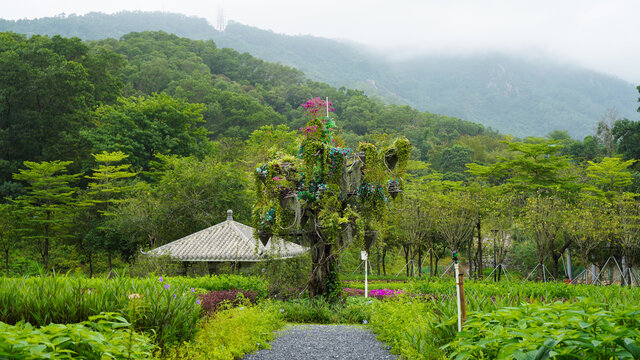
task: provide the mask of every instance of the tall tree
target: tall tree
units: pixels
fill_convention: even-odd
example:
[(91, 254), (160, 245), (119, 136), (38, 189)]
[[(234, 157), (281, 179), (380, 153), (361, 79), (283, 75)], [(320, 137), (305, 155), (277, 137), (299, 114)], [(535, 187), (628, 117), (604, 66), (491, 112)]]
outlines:
[(14, 174), (14, 179), (27, 183), (27, 193), (14, 200), (25, 215), (25, 222), (28, 226), (29, 234), (23, 237), (30, 241), (41, 257), (45, 270), (49, 270), (51, 265), (50, 250), (52, 246), (63, 246), (63, 240), (72, 237), (69, 230), (72, 224), (73, 214), (77, 207), (77, 202), (74, 196), (78, 188), (71, 185), (75, 181), (83, 174), (66, 174), (67, 167), (72, 161), (57, 161), (35, 163), (37, 162), (24, 161), (25, 168)]
[(84, 177), (90, 179), (87, 194), (87, 203), (93, 211), (93, 228), (81, 235), (79, 245), (81, 252), (85, 254), (90, 268), (90, 278), (93, 273), (93, 254), (96, 249), (102, 249), (107, 253), (109, 270), (112, 271), (112, 258), (114, 253), (120, 249), (119, 239), (115, 236), (109, 236), (104, 223), (113, 215), (113, 206), (125, 200), (121, 197), (131, 187), (123, 184), (123, 180), (134, 177), (136, 173), (130, 170), (131, 164), (118, 164), (129, 156), (120, 151), (110, 152), (105, 151), (99, 154), (92, 154), (98, 167), (93, 170), (92, 174)]
[(300, 236), (310, 247), (312, 266), (309, 282), (310, 296), (332, 296), (337, 294), (339, 287), (336, 264), (338, 255), (343, 248), (349, 245), (354, 237), (364, 241), (364, 247), (367, 252), (378, 234), (384, 227), (386, 206), (402, 189), (402, 178), (410, 153), (410, 143), (405, 139), (398, 139), (392, 144), (381, 149), (370, 143), (360, 143), (357, 154), (339, 146), (340, 140), (336, 135), (336, 124), (328, 115), (331, 105), (316, 97), (303, 104), (310, 118), (306, 126), (300, 129), (301, 133), (300, 157), (280, 156), (256, 168), (256, 191), (258, 199), (254, 208), (254, 225), (258, 228), (260, 240), (266, 244), (271, 236)]

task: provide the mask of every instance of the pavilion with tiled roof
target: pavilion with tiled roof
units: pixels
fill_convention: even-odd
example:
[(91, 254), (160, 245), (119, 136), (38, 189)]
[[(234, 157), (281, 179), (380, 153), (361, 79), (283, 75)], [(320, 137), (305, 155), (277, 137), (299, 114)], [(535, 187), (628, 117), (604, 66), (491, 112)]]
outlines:
[(238, 263), (245, 262), (257, 262), (272, 258), (283, 259), (297, 257), (307, 252), (309, 248), (272, 236), (265, 245), (259, 240), (255, 238), (253, 228), (233, 220), (233, 210), (227, 210), (227, 220), (225, 221), (149, 251), (145, 254), (161, 256), (166, 255), (177, 261), (190, 262), (207, 262), (211, 263), (228, 262)]

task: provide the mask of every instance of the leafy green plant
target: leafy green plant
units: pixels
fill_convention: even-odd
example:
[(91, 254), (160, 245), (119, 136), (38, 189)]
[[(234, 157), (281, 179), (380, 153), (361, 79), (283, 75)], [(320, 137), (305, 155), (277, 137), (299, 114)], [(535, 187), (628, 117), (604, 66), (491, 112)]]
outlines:
[(99, 315), (89, 317), (89, 320), (78, 324), (51, 324), (37, 329), (28, 323), (21, 322), (13, 326), (0, 322), (0, 358), (21, 359), (61, 358), (104, 359), (150, 359), (156, 346), (152, 342), (148, 336), (134, 332), (130, 323), (120, 315), (115, 313), (103, 313)]
[(640, 308), (637, 304), (630, 309), (611, 311), (605, 310), (603, 305), (586, 300), (576, 303), (530, 304), (520, 307), (509, 307), (488, 313), (477, 312), (470, 315), (465, 324), (465, 330), (450, 344), (442, 348), (452, 350), (450, 355), (458, 359), (477, 358), (510, 359), (584, 358), (593, 359), (635, 359), (640, 357), (640, 331), (637, 327)]

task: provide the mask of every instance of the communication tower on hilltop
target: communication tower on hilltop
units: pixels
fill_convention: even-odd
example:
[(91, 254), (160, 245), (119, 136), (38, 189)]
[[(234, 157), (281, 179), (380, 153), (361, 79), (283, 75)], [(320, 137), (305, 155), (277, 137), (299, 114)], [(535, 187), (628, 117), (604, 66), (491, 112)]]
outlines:
[(216, 30), (220, 31), (224, 31), (226, 27), (227, 23), (227, 21), (224, 14), (224, 10), (222, 8), (218, 8), (217, 20), (215, 26)]

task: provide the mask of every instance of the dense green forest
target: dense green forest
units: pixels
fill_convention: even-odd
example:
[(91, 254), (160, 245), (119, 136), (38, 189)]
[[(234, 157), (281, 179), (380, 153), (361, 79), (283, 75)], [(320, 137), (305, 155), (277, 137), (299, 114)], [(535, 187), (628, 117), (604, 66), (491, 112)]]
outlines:
[(39, 19), (14, 21), (0, 20), (0, 30), (29, 34), (61, 34), (68, 37), (77, 36), (83, 39), (97, 40), (109, 37), (118, 38), (132, 31), (161, 30), (184, 37), (201, 40), (214, 40), (219, 47), (228, 47), (269, 61), (273, 61), (302, 70), (309, 78), (335, 86), (363, 90), (367, 94), (391, 103), (410, 105), (414, 108), (461, 118), (517, 136), (543, 136), (554, 130), (565, 130), (575, 138), (582, 138), (591, 133), (602, 116), (610, 109), (614, 109), (623, 117), (632, 117), (634, 110), (634, 89), (632, 85), (615, 78), (569, 65), (561, 65), (551, 60), (515, 57), (502, 54), (478, 54), (471, 56), (428, 55), (407, 60), (389, 60), (402, 54), (378, 54), (362, 46), (309, 36), (287, 36), (235, 23), (229, 24), (224, 31), (217, 31), (202, 18), (166, 13), (121, 12), (113, 15), (92, 13), (82, 16), (73, 15)]
[[(218, 46), (212, 41), (191, 40), (162, 32), (129, 33), (121, 38), (84, 42), (78, 38), (0, 33), (0, 178), (3, 198), (0, 237), (5, 272), (15, 274), (32, 271), (39, 266), (92, 273), (136, 259), (139, 249), (161, 245), (222, 220), (230, 207), (239, 221), (250, 222), (255, 196), (252, 177), (258, 164), (278, 154), (298, 155), (300, 145), (297, 134), (305, 124), (304, 101), (315, 96), (332, 100), (339, 146), (357, 148), (362, 140), (384, 146), (397, 136), (406, 136), (412, 144), (406, 191), (408, 208), (394, 216), (423, 208), (419, 215), (381, 221), (379, 232), (386, 234), (375, 250), (384, 273), (385, 254), (393, 248), (402, 249), (407, 260), (424, 255), (424, 250), (453, 248), (469, 249), (468, 259), (474, 259), (472, 233), (454, 234), (445, 229), (461, 224), (434, 223), (424, 228), (427, 233), (414, 233), (410, 221), (431, 213), (429, 218), (467, 221), (462, 228), (481, 228), (479, 219), (512, 210), (527, 230), (550, 208), (565, 211), (553, 219), (564, 221), (574, 209), (585, 210), (581, 197), (593, 200), (586, 209), (615, 209), (614, 204), (628, 205), (630, 191), (638, 189), (639, 123), (610, 113), (584, 141), (572, 140), (565, 131), (554, 131), (546, 138), (513, 139), (471, 122), (382, 102), (357, 90), (338, 88), (311, 80), (298, 70)], [(525, 258), (532, 262), (535, 233), (522, 235)], [(508, 194), (519, 194), (535, 202), (524, 204)], [(564, 234), (562, 244), (580, 244)], [(552, 237), (536, 249), (544, 256), (548, 243)], [(474, 217), (463, 212), (473, 203)], [(636, 253), (628, 252), (628, 261), (634, 261)], [(632, 242), (623, 249), (637, 249)]]

